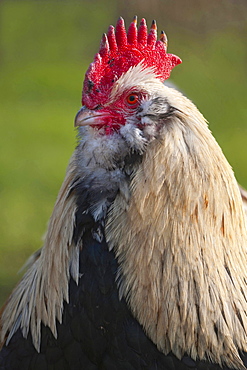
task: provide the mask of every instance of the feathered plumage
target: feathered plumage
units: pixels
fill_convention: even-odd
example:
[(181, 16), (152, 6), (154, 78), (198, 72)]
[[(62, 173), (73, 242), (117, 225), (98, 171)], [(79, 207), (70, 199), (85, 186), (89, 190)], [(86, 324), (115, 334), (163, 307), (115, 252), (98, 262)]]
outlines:
[(144, 19), (138, 31), (135, 18), (126, 35), (122, 18), (114, 31), (113, 26), (103, 37), (100, 50), (86, 74), (82, 100), (84, 105), (77, 115), (75, 123), (79, 128), (79, 143), (72, 157), (49, 224), (44, 246), (35, 256), (29, 269), (15, 289), (3, 309), (1, 317), (1, 336), (0, 369), (7, 369), (190, 369), (245, 369), (247, 345), (247, 303), (246, 294), (247, 230), (243, 204), (246, 200), (245, 190), (239, 188), (230, 166), (208, 128), (204, 118), (189, 100), (177, 91), (162, 84), (173, 67), (182, 61), (175, 56), (166, 53), (166, 38), (162, 32), (160, 41), (156, 41), (156, 24), (152, 23), (151, 32), (147, 34)]

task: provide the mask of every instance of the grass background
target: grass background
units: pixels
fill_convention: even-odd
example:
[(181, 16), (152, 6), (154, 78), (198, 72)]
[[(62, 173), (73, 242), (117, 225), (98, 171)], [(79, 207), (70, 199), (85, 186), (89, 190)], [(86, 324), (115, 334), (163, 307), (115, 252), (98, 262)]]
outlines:
[(67, 164), (75, 146), (74, 117), (80, 107), (81, 89), (84, 74), (98, 47), (101, 35), (107, 30), (109, 24), (115, 24), (119, 15), (124, 16), (128, 25), (134, 14), (146, 17), (149, 25), (154, 17), (158, 22), (159, 31), (164, 28), (169, 37), (169, 51), (178, 55), (183, 59), (183, 63), (172, 72), (172, 79), (188, 97), (193, 100), (210, 123), (210, 127), (234, 169), (239, 182), (247, 187), (247, 46), (246, 42), (247, 24), (247, 8), (246, 1), (217, 0), (217, 2), (208, 0), (156, 0), (116, 1), (107, 0), (75, 1), (9, 1), (0, 1), (0, 169), (0, 302), (2, 303), (20, 277), (18, 271), (30, 254), (42, 245), (41, 237), (44, 233), (60, 186), (63, 180)]

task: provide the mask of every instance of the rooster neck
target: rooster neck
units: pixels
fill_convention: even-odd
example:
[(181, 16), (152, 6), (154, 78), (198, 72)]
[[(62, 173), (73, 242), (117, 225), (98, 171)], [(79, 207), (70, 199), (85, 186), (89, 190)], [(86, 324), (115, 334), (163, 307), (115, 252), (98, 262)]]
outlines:
[[(88, 214), (93, 217), (95, 222), (101, 221), (104, 226), (104, 221), (109, 207), (119, 192), (128, 200), (130, 195), (129, 188), (130, 177), (134, 170), (142, 162), (142, 155), (134, 150), (130, 150), (123, 139), (118, 133), (111, 136), (103, 136), (94, 132), (91, 139), (85, 135), (79, 144), (76, 153), (77, 177), (71, 187), (71, 191), (75, 193), (77, 198), (76, 202), (77, 206), (76, 221), (83, 225), (83, 217), (80, 215)], [(91, 127), (87, 133), (90, 136)]]
[[(190, 137), (178, 130), (167, 127), (163, 142), (154, 144), (149, 147), (139, 168), (133, 175), (131, 183), (131, 197), (128, 205), (119, 194), (110, 209), (106, 230), (107, 240), (114, 249), (120, 265), (118, 280), (121, 294), (127, 299), (134, 314), (158, 348), (166, 354), (172, 351), (180, 359), (186, 352), (194, 358), (207, 359), (241, 369), (243, 366), (237, 350), (246, 350), (247, 304), (245, 295), (247, 278), (246, 227), (239, 191), (231, 169), (217, 144), (204, 124), (203, 143), (199, 136), (193, 142)], [(199, 125), (202, 118), (198, 115)]]
[[(245, 293), (247, 277), (246, 271), (246, 226), (239, 191), (230, 167), (208, 129), (203, 118), (193, 105), (176, 93), (163, 86), (161, 92), (175, 109), (164, 123), (161, 135), (147, 146), (143, 145), (143, 136), (130, 137), (132, 126), (124, 139), (100, 136), (93, 138), (86, 131), (72, 159), (50, 220), (44, 246), (39, 258), (27, 272), (7, 303), (2, 316), (3, 327), (1, 331), (2, 340), (8, 335), (7, 343), (20, 327), (25, 338), (31, 331), (34, 347), (39, 350), (41, 338), (41, 322), (50, 328), (56, 338), (57, 332), (57, 321), (62, 322), (63, 304), (69, 300), (69, 282), (71, 277), (78, 284), (80, 279), (79, 264), (80, 251), (83, 247), (82, 238), (84, 231), (89, 232), (96, 241), (100, 242), (105, 230), (107, 242), (117, 257), (119, 266), (117, 281), (120, 295), (125, 297), (134, 315), (158, 349), (166, 354), (172, 351), (179, 359), (186, 353), (195, 359), (210, 359), (214, 362), (239, 369), (243, 369), (238, 350), (246, 350), (247, 306)], [(130, 145), (137, 137), (140, 151), (135, 153)], [(88, 231), (87, 223), (95, 226)]]

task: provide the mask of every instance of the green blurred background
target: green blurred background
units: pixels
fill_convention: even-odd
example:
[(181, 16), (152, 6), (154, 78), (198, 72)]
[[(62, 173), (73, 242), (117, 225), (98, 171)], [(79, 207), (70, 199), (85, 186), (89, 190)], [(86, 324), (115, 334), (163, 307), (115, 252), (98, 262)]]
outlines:
[(136, 13), (141, 18), (145, 16), (150, 26), (152, 19), (157, 19), (159, 31), (165, 29), (169, 40), (169, 52), (175, 53), (183, 59), (183, 64), (175, 68), (172, 74), (172, 79), (188, 97), (193, 100), (210, 123), (210, 127), (235, 171), (238, 181), (247, 186), (247, 47), (247, 0), (139, 0), (113, 1), (109, 0), (59, 1), (4, 1), (0, 1), (0, 149), (1, 155), (0, 162), (0, 301), (2, 303), (21, 276), (18, 271), (30, 254), (42, 245), (41, 237), (44, 233), (60, 186), (63, 180), (66, 167), (75, 144), (75, 134), (73, 126), (73, 118), (80, 107), (81, 89), (84, 74), (98, 47), (102, 33), (122, 15), (128, 25)]

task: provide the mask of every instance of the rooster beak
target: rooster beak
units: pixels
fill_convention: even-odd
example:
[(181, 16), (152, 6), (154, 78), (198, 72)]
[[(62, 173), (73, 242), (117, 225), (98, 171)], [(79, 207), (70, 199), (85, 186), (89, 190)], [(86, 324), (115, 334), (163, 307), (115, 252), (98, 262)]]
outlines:
[(86, 126), (93, 125), (95, 126), (104, 124), (109, 117), (109, 112), (105, 112), (97, 113), (93, 110), (91, 110), (83, 106), (78, 112), (75, 118), (74, 125), (75, 127), (80, 126)]
[(90, 125), (92, 122), (93, 117), (94, 119), (94, 114), (88, 109), (84, 106), (77, 112), (74, 122), (74, 126), (76, 127), (79, 126), (83, 126)]

